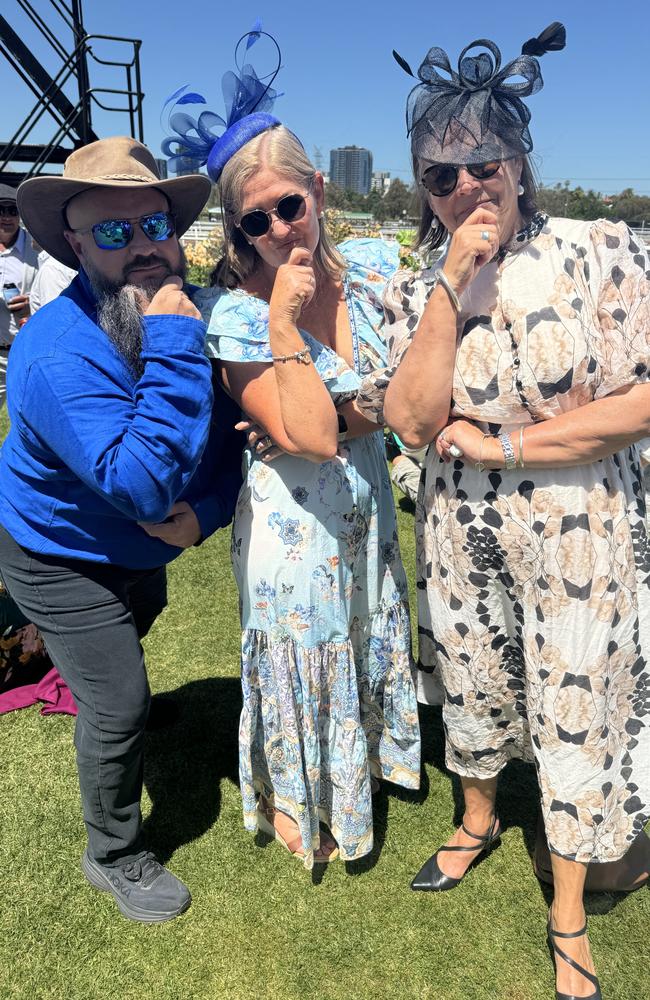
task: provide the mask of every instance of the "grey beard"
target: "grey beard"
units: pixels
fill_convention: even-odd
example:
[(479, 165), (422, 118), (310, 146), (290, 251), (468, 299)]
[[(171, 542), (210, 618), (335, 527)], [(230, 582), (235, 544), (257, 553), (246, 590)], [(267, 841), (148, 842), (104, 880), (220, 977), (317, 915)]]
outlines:
[[(144, 363), (142, 359), (142, 340), (143, 336), (142, 313), (162, 284), (160, 278), (152, 283), (146, 283), (139, 286), (131, 284), (110, 282), (86, 262), (85, 269), (97, 300), (97, 322), (101, 329), (105, 332), (136, 379), (140, 379), (144, 373)], [(185, 258), (181, 247), (181, 265), (175, 272), (169, 267), (169, 275), (176, 274), (185, 282), (186, 272)]]
[(142, 358), (142, 315), (139, 294), (146, 290), (130, 285), (126, 285), (113, 292), (105, 291), (98, 296), (97, 309), (98, 326), (106, 333), (137, 380), (144, 374), (144, 364)]

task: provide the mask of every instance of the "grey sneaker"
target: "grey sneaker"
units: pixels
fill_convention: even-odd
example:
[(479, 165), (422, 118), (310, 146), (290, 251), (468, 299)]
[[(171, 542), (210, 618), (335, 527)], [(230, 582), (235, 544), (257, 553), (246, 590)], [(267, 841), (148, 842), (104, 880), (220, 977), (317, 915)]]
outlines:
[(170, 920), (184, 912), (191, 904), (191, 896), (186, 886), (156, 860), (153, 854), (148, 853), (139, 860), (116, 867), (104, 866), (90, 858), (85, 850), (81, 860), (82, 871), (90, 883), (98, 889), (112, 893), (120, 910), (127, 918), (138, 921), (155, 923)]

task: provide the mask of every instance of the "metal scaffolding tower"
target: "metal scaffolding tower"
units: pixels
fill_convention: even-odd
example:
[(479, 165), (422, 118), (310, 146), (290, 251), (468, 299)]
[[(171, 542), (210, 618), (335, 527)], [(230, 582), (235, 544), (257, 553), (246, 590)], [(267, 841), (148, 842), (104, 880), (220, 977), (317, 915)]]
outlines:
[[(49, 0), (48, 16), (36, 10), (37, 4), (30, 0), (15, 0), (14, 27), (9, 23), (8, 16), (0, 15), (0, 52), (35, 96), (36, 102), (9, 140), (0, 144), (0, 181), (15, 186), (25, 178), (44, 173), (53, 173), (52, 166), (63, 163), (71, 151), (98, 138), (93, 126), (92, 115), (94, 106), (128, 116), (130, 134), (143, 142), (142, 99), (139, 53), (141, 40), (115, 36), (87, 34), (84, 27), (81, 0)], [(54, 75), (45, 68), (15, 28), (17, 16), (37, 30), (39, 37), (47, 43), (42, 49), (61, 63)], [(89, 67), (108, 67), (108, 72), (117, 76), (117, 86), (91, 86)], [(52, 126), (53, 131), (48, 141), (35, 141), (34, 130)], [(98, 51), (118, 49), (123, 57), (112, 59), (100, 57)], [(69, 38), (67, 47), (60, 38)], [(44, 0), (37, 5), (43, 10)]]

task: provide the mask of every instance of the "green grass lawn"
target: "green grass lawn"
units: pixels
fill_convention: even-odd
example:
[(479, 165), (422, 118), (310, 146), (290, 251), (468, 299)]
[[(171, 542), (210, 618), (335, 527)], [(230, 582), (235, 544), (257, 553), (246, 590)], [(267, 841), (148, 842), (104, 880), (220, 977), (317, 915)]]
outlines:
[[(124, 920), (109, 897), (90, 888), (78, 868), (85, 841), (79, 806), (72, 739), (74, 721), (68, 717), (40, 717), (37, 707), (0, 717), (0, 886), (0, 998), (83, 1000), (207, 1000), (214, 998), (277, 1000), (533, 1000), (554, 998), (554, 981), (543, 932), (549, 897), (533, 876), (530, 860), (536, 819), (536, 792), (533, 768), (512, 764), (501, 781), (499, 810), (505, 829), (502, 846), (453, 892), (437, 895), (410, 892), (409, 881), (428, 854), (451, 834), (458, 788), (443, 768), (443, 740), (438, 709), (423, 710), (424, 770), (422, 792), (413, 794), (383, 787), (376, 799), (376, 844), (372, 856), (354, 864), (335, 863), (313, 875), (273, 842), (254, 839), (243, 830), (237, 781), (236, 735), (239, 709), (237, 596), (230, 570), (226, 530), (200, 548), (189, 551), (170, 568), (170, 603), (145, 642), (153, 690), (174, 692), (182, 706), (182, 719), (173, 729), (148, 737), (143, 809), (151, 848), (190, 886), (194, 901), (188, 913), (166, 925), (146, 926)], [(593, 949), (606, 1000), (633, 1000), (650, 997), (650, 892), (645, 889), (629, 896), (600, 895), (588, 897)], [(411, 513), (399, 511), (404, 558), (412, 584), (414, 554)]]

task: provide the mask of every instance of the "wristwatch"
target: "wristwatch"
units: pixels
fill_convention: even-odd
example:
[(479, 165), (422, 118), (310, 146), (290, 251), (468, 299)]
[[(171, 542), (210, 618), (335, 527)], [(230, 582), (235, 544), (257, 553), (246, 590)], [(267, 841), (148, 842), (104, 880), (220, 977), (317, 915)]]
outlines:
[(504, 456), (506, 470), (510, 470), (516, 468), (516, 459), (513, 447), (511, 441), (510, 435), (504, 432), (498, 433), (498, 439), (502, 448)]

